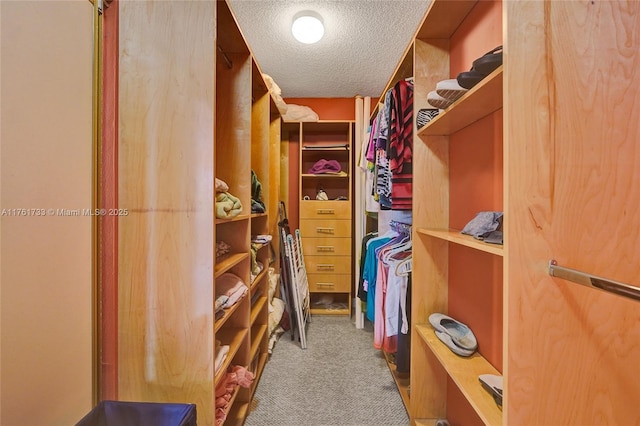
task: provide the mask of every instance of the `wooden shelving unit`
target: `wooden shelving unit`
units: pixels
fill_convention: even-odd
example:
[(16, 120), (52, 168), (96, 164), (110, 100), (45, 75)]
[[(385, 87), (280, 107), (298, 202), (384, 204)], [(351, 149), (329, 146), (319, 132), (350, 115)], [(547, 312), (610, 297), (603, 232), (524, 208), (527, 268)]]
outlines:
[(486, 359), (477, 353), (466, 359), (455, 354), (438, 339), (430, 325), (417, 324), (415, 327), (421, 339), (427, 344), (447, 373), (453, 380), (486, 425), (502, 425), (502, 413), (491, 396), (479, 385), (478, 376), (482, 374), (488, 374), (501, 375)]
[[(502, 417), (492, 398), (480, 385), (476, 373), (498, 372), (492, 363), (501, 364), (501, 346), (502, 324), (502, 306), (489, 308), (500, 311), (475, 312), (476, 316), (465, 322), (480, 329), (480, 351), (491, 348), (488, 359), (478, 354), (469, 359), (459, 359), (437, 340), (428, 322), (428, 316), (435, 312), (465, 315), (467, 302), (464, 297), (467, 278), (463, 265), (466, 260), (473, 265), (488, 261), (473, 277), (475, 286), (486, 288), (484, 297), (501, 300), (501, 272), (505, 249), (502, 245), (489, 244), (460, 233), (460, 229), (481, 210), (502, 210), (502, 136), (500, 131), (503, 100), (503, 70), (501, 66), (418, 131), (414, 130), (413, 163), (421, 165), (413, 170), (413, 253), (411, 357), (410, 380), (396, 382), (409, 413), (412, 425), (434, 425), (438, 419), (450, 418), (453, 423), (468, 424), (502, 424)], [(426, 102), (427, 95), (442, 80), (455, 77), (458, 73), (469, 69), (474, 59), (502, 42), (501, 26), (497, 25), (501, 16), (501, 2), (433, 0), (382, 95), (400, 80), (414, 77), (414, 111), (423, 108), (433, 108)], [(480, 146), (490, 153), (471, 166), (465, 167)], [(479, 318), (500, 318), (499, 324), (478, 324)], [(489, 187), (484, 195), (477, 195), (479, 181)], [(447, 392), (447, 383), (453, 383), (461, 392)], [(404, 390), (408, 385), (412, 391), (405, 398)], [(469, 145), (471, 139), (476, 139), (476, 147)], [(445, 407), (455, 407), (451, 412)]]
[(428, 229), (419, 228), (416, 233), (429, 236), (439, 239), (451, 242), (460, 245), (472, 248), (476, 250), (482, 251), (499, 256), (503, 256), (504, 250), (503, 245), (492, 244), (473, 238), (472, 236), (461, 234), (459, 230), (450, 230)]
[[(225, 425), (242, 424), (249, 410), (251, 399), (267, 360), (268, 284), (270, 261), (268, 245), (258, 249), (255, 258), (264, 265), (251, 283), (252, 261), (251, 234), (275, 234), (279, 188), (280, 115), (268, 91), (261, 72), (226, 0), (211, 2), (153, 2), (146, 4), (121, 3), (121, 27), (129, 36), (120, 42), (131, 55), (121, 62), (121, 122), (137, 135), (122, 142), (121, 178), (131, 183), (120, 199), (136, 209), (126, 222), (119, 252), (123, 259), (119, 280), (119, 305), (126, 308), (119, 324), (119, 373), (118, 395), (128, 400), (163, 402), (196, 402), (199, 425), (215, 425), (215, 389), (230, 366), (244, 366), (257, 374), (251, 389), (238, 388), (232, 395)], [(247, 293), (215, 320), (216, 281), (225, 273), (234, 273), (249, 287)], [(229, 186), (228, 192), (240, 200), (243, 210), (233, 218), (216, 218), (214, 178), (219, 178)], [(260, 178), (266, 212), (251, 212), (251, 170)], [(216, 339), (230, 348), (221, 369), (214, 371)], [(216, 259), (215, 248), (220, 240), (232, 246), (229, 253)], [(167, 25), (153, 25), (148, 32), (138, 30), (160, 20)], [(157, 43), (169, 34), (171, 43)], [(147, 120), (149, 110), (157, 119)]]
[[(299, 209), (300, 225), (306, 267), (309, 281), (311, 313), (325, 315), (349, 315), (351, 311), (351, 284), (353, 277), (351, 245), (353, 233), (352, 214), (352, 189), (353, 159), (352, 154), (354, 122), (349, 120), (333, 121), (305, 122), (294, 125), (288, 122), (289, 137), (300, 143)], [(316, 162), (322, 160), (336, 160), (340, 165), (342, 174), (314, 174), (308, 172)], [(325, 201), (316, 200), (316, 194), (322, 188), (330, 199)], [(327, 300), (330, 304), (319, 304)]]

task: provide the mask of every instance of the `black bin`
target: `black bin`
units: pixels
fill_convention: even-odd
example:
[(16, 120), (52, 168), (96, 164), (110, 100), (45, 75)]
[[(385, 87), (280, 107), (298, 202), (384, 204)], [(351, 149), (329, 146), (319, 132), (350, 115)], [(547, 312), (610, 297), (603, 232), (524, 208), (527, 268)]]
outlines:
[(196, 404), (164, 403), (140, 402), (110, 401), (102, 401), (97, 405), (91, 411), (78, 422), (75, 426), (197, 426)]

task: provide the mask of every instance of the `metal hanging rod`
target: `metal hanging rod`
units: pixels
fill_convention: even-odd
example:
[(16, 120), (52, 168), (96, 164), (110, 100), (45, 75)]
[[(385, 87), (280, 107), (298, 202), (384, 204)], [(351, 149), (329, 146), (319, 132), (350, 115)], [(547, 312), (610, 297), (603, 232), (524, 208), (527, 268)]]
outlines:
[(578, 284), (605, 291), (634, 300), (640, 301), (640, 288), (631, 285), (600, 277), (565, 267), (559, 266), (554, 259), (549, 261), (549, 275), (571, 281)]

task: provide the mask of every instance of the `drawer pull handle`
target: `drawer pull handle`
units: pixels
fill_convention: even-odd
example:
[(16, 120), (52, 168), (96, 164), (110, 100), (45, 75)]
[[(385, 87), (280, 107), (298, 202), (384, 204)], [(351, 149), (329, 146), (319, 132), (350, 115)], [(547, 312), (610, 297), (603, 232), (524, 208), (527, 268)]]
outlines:
[(317, 246), (317, 252), (335, 252), (334, 246)]
[(318, 209), (316, 210), (318, 215), (331, 215), (335, 214), (335, 210), (333, 209)]
[(334, 283), (322, 283), (321, 282), (317, 283), (317, 286), (320, 287), (333, 287), (335, 286)]
[(335, 228), (325, 227), (317, 227), (316, 229), (317, 233), (333, 234)]
[(317, 270), (322, 271), (333, 271), (334, 269), (334, 265), (332, 264), (318, 264), (317, 266)]

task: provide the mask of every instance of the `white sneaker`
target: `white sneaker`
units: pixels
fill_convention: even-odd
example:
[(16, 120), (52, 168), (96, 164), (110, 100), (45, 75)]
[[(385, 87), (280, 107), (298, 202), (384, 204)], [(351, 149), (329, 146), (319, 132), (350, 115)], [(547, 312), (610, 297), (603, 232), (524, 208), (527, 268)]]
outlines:
[(454, 101), (461, 97), (465, 93), (469, 90), (460, 86), (456, 79), (448, 79), (438, 82), (436, 86), (436, 93), (442, 97), (449, 100)]
[(435, 108), (441, 109), (445, 109), (449, 107), (453, 102), (452, 100), (445, 99), (434, 91), (428, 93), (427, 98), (428, 103)]

